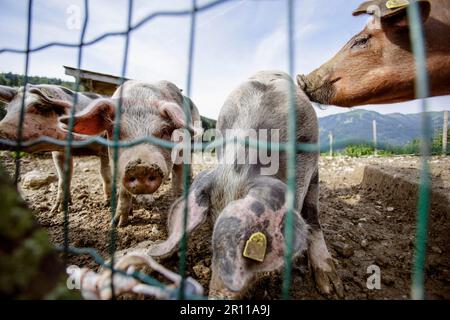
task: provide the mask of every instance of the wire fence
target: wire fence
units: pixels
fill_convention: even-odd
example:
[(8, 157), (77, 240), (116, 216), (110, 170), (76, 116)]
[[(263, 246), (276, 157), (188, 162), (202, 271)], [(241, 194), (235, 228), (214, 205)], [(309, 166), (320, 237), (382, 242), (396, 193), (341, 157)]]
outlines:
[[(127, 23), (125, 30), (105, 33), (89, 41), (84, 40), (89, 21), (89, 0), (84, 0), (84, 18), (78, 43), (52, 42), (31, 48), (33, 9), (33, 0), (28, 0), (26, 45), (24, 50), (9, 48), (0, 49), (0, 54), (13, 53), (25, 55), (24, 88), (28, 82), (30, 54), (54, 47), (67, 47), (77, 49), (77, 70), (82, 69), (84, 48), (111, 37), (119, 36), (124, 38), (123, 58), (119, 85), (124, 83), (127, 70), (129, 45), (131, 33), (157, 17), (179, 17), (190, 16), (190, 26), (188, 52), (187, 86), (186, 95), (190, 97), (192, 85), (192, 76), (194, 69), (194, 57), (197, 13), (212, 9), (232, 0), (217, 0), (198, 6), (196, 0), (192, 0), (191, 8), (186, 10), (160, 11), (149, 14), (136, 23), (132, 25), (133, 0), (128, 0)], [(412, 278), (411, 297), (415, 299), (424, 299), (424, 270), (426, 254), (427, 225), (430, 197), (430, 184), (428, 158), (430, 153), (429, 134), (429, 122), (425, 97), (429, 96), (429, 86), (427, 73), (425, 43), (417, 0), (413, 0), (408, 8), (408, 15), (411, 28), (410, 33), (416, 68), (416, 95), (422, 102), (422, 147), (421, 151), (422, 165), (417, 213), (417, 222), (414, 265)], [(21, 171), (21, 161), (19, 154), (21, 148), (47, 143), (65, 147), (64, 180), (65, 186), (69, 180), (72, 148), (79, 148), (96, 143), (112, 148), (113, 171), (111, 201), (111, 221), (113, 221), (117, 205), (117, 169), (119, 149), (149, 143), (170, 149), (176, 147), (175, 143), (149, 136), (126, 142), (119, 139), (122, 107), (122, 91), (116, 107), (113, 134), (113, 139), (109, 141), (101, 137), (95, 137), (82, 141), (73, 141), (74, 115), (78, 97), (74, 95), (73, 105), (70, 116), (67, 139), (63, 141), (47, 137), (41, 137), (32, 141), (23, 142), (23, 130), (25, 99), (23, 94), (17, 141), (0, 140), (2, 145), (14, 148), (17, 154), (16, 158), (14, 180), (17, 186)], [(296, 123), (296, 105), (294, 83), (291, 88), (288, 127), (288, 142), (284, 144), (269, 143), (250, 139), (238, 140), (238, 143), (244, 144), (252, 148), (271, 148), (286, 152), (288, 157), (286, 203), (288, 211), (285, 221), (285, 248), (283, 280), (281, 298), (288, 299), (291, 286), (293, 247), (293, 227), (296, 181), (296, 152), (320, 152), (319, 144), (296, 144), (296, 126), (301, 124)], [(68, 254), (90, 254), (97, 263), (111, 270), (111, 289), (114, 299), (114, 273), (124, 273), (113, 268), (117, 234), (115, 224), (111, 223), (109, 248), (110, 262), (108, 263), (92, 248), (73, 248), (69, 246), (69, 217), (71, 213), (69, 206), (69, 188), (65, 188), (63, 208), (64, 214), (63, 232), (64, 236), (63, 247), (56, 248), (63, 252), (67, 263)], [(183, 228), (183, 234), (179, 250), (179, 270), (182, 280), (178, 289), (166, 288), (161, 282), (150, 276), (139, 272), (127, 274), (147, 284), (171, 291), (171, 296), (180, 299), (200, 299), (205, 298), (186, 293), (185, 288), (187, 244), (188, 240), (186, 229), (187, 225), (188, 207), (185, 200)], [(289, 72), (293, 77), (295, 68), (295, 52), (294, 33), (296, 22), (294, 18), (295, 0), (279, 0), (287, 2), (287, 23), (286, 30), (288, 37), (287, 55)], [(183, 146), (184, 150), (202, 150), (222, 145), (229, 141), (219, 139), (207, 145), (196, 143), (192, 146), (189, 140)], [(189, 192), (189, 176), (190, 164), (183, 164), (183, 196), (186, 200)], [(76, 77), (75, 91), (80, 91), (80, 77)], [(185, 98), (184, 109), (188, 111), (189, 105)]]

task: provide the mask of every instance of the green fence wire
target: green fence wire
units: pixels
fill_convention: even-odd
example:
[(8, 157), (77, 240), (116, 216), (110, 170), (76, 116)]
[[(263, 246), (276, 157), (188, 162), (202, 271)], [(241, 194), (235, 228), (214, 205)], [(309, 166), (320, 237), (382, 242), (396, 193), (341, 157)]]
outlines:
[[(112, 154), (113, 162), (113, 166), (112, 170), (113, 174), (112, 181), (111, 204), (111, 218), (110, 243), (109, 254), (110, 252), (111, 265), (114, 266), (114, 256), (116, 248), (116, 243), (117, 233), (115, 219), (115, 215), (118, 203), (117, 198), (118, 163), (119, 153), (119, 148), (116, 143), (120, 140), (120, 129), (122, 112), (123, 94), (123, 86), (121, 86), (124, 82), (127, 69), (130, 33), (131, 29), (133, 5), (133, 0), (128, 0), (127, 23), (127, 28), (125, 32), (125, 41), (121, 74), (118, 85), (120, 85), (118, 102), (115, 107), (115, 116), (113, 128), (113, 140), (115, 143)], [(114, 299), (115, 295), (113, 278), (115, 271), (112, 267), (111, 278), (111, 286), (112, 298)]]
[[(63, 184), (67, 186), (70, 178), (71, 170), (69, 160), (71, 157), (71, 149), (73, 141), (73, 135), (72, 133), (74, 125), (75, 108), (78, 99), (78, 95), (74, 95), (74, 98), (69, 120), (68, 127), (69, 131), (67, 135), (67, 144), (65, 148), (65, 158), (63, 176)], [(64, 234), (64, 245), (65, 251), (64, 258), (67, 265), (68, 259), (67, 253), (69, 245), (69, 207), (68, 205), (70, 197), (70, 192), (69, 188), (65, 188), (64, 193), (63, 207), (64, 215), (64, 222), (63, 226)], [(86, 32), (89, 19), (89, 9), (87, 0), (85, 0), (84, 5), (85, 11), (83, 23), (80, 36), (80, 42), (78, 48), (77, 67), (79, 71), (81, 67), (83, 52), (83, 44)], [(79, 92), (80, 86), (80, 77), (76, 77), (75, 91)]]
[[(23, 125), (25, 113), (24, 114), (25, 97), (25, 93), (22, 98), (21, 105), (19, 120), (19, 124), (17, 136), (18, 137), (16, 149), (16, 153), (14, 183), (17, 185), (20, 175), (21, 163), (19, 153), (20, 155), (21, 144), (23, 136)], [(24, 81), (24, 86), (26, 87), (28, 80), (28, 76), (30, 52), (31, 37), (32, 11), (32, 0), (30, 0), (28, 7), (27, 20), (28, 21), (27, 26), (26, 48), (25, 53), (26, 53), (25, 62), (25, 67), (24, 74), (25, 72)]]
[[(70, 214), (69, 201), (70, 194), (69, 188), (65, 188), (63, 209), (65, 214), (63, 227), (64, 239), (63, 247), (56, 248), (63, 252), (67, 263), (67, 254), (90, 254), (99, 265), (111, 269), (111, 280), (115, 273), (131, 276), (147, 284), (170, 290), (170, 297), (181, 299), (197, 299), (206, 298), (187, 294), (184, 289), (186, 273), (187, 237), (186, 228), (189, 209), (185, 200), (183, 231), (179, 252), (179, 270), (182, 280), (179, 289), (168, 288), (152, 277), (136, 271), (130, 274), (114, 269), (114, 255), (116, 248), (116, 229), (114, 219), (117, 203), (117, 163), (120, 148), (126, 148), (145, 143), (150, 143), (169, 149), (174, 148), (176, 144), (152, 136), (144, 137), (131, 141), (120, 141), (120, 122), (122, 107), (122, 89), (116, 108), (112, 142), (98, 136), (82, 141), (73, 141), (74, 114), (78, 96), (75, 95), (68, 125), (69, 133), (65, 142), (47, 137), (41, 137), (32, 141), (22, 142), (25, 100), (25, 93), (22, 98), (17, 141), (0, 140), (0, 145), (13, 148), (16, 152), (15, 173), (14, 180), (17, 186), (20, 177), (21, 161), (19, 154), (21, 148), (36, 145), (44, 142), (65, 147), (64, 182), (67, 186), (71, 168), (69, 160), (72, 148), (78, 148), (97, 143), (112, 148), (113, 174), (111, 201), (111, 224), (109, 249), (110, 263), (106, 263), (93, 248), (74, 248), (69, 246), (69, 218)], [(416, 97), (422, 100), (422, 165), (417, 214), (417, 227), (411, 293), (413, 299), (424, 299), (424, 270), (426, 254), (427, 222), (429, 212), (430, 184), (428, 158), (430, 153), (429, 132), (430, 121), (426, 113), (427, 107), (425, 98), (429, 96), (429, 88), (426, 61), (425, 43), (417, 0), (413, 0), (408, 8), (408, 16), (411, 28), (410, 33), (416, 68)], [(132, 25), (133, 0), (128, 0), (127, 23), (125, 30), (105, 33), (89, 41), (84, 41), (89, 19), (89, 0), (84, 0), (84, 17), (79, 43), (51, 42), (31, 49), (33, 8), (33, 0), (28, 0), (26, 44), (25, 50), (9, 48), (0, 49), (0, 53), (16, 53), (25, 55), (24, 85), (26, 89), (28, 82), (29, 60), (32, 53), (41, 51), (51, 47), (78, 48), (77, 69), (82, 67), (84, 47), (92, 45), (110, 37), (121, 36), (125, 38), (122, 67), (118, 85), (124, 84), (127, 69), (128, 51), (131, 33), (157, 17), (191, 17), (188, 52), (187, 96), (191, 96), (197, 14), (234, 0), (217, 0), (198, 6), (196, 0), (192, 0), (191, 8), (187, 10), (159, 11), (148, 15)], [(295, 207), (296, 173), (296, 153), (301, 152), (319, 152), (320, 148), (318, 144), (296, 144), (296, 128), (297, 124), (295, 84), (292, 84), (289, 105), (288, 142), (284, 144), (270, 143), (249, 139), (238, 140), (237, 142), (253, 148), (273, 148), (288, 153), (286, 198), (288, 211), (285, 222), (285, 266), (283, 274), (282, 299), (288, 299), (291, 285), (293, 228), (293, 211)], [(287, 3), (288, 67), (290, 76), (294, 76), (295, 66), (295, 44), (294, 39), (295, 23), (294, 19), (295, 7), (295, 0), (279, 0)], [(200, 143), (192, 144), (185, 138), (184, 155), (190, 148), (194, 151), (214, 148), (228, 142), (235, 142), (234, 138), (226, 141), (219, 139), (207, 145)], [(183, 196), (186, 200), (189, 192), (190, 183), (189, 179), (190, 163), (183, 162)], [(80, 90), (80, 77), (76, 77), (75, 91)], [(183, 104), (186, 112), (190, 104), (185, 100)], [(112, 291), (114, 295), (113, 281), (111, 281)]]
[[(287, 156), (287, 183), (286, 200), (287, 212), (285, 220), (285, 257), (284, 275), (282, 289), (282, 298), (289, 299), (289, 291), (291, 283), (292, 261), (293, 252), (292, 251), (294, 236), (294, 212), (296, 197), (296, 145), (297, 133), (296, 126), (297, 128), (296, 91), (295, 84), (291, 81), (290, 86), (289, 113), (288, 118), (288, 143), (286, 152)], [(288, 63), (289, 73), (292, 77), (294, 74), (294, 53), (295, 49), (294, 40), (294, 4), (293, 0), (288, 0), (287, 21), (288, 47)]]
[[(187, 243), (188, 239), (187, 237), (188, 209), (189, 211), (187, 198), (188, 198), (190, 183), (189, 185), (190, 172), (191, 168), (190, 161), (183, 161), (183, 195), (184, 199), (183, 218), (183, 233), (179, 249), (179, 254), (180, 258), (179, 263), (179, 271), (182, 278), (178, 297), (180, 300), (185, 298), (184, 290), (185, 284), (186, 269)], [(192, 77), (194, 57), (195, 34), (196, 22), (196, 15), (197, 5), (196, 0), (192, 0), (191, 17), (188, 53), (188, 68), (186, 84), (187, 88), (186, 94), (190, 98), (192, 89)], [(185, 113), (186, 127), (190, 122), (190, 102), (186, 99), (184, 99), (183, 106)], [(188, 154), (190, 147), (190, 139), (184, 138), (183, 157)], [(185, 128), (185, 133), (187, 132), (187, 128)]]
[(424, 299), (425, 295), (424, 284), (424, 273), (426, 253), (427, 225), (429, 212), (430, 194), (430, 180), (428, 159), (430, 154), (430, 120), (427, 111), (426, 99), (429, 95), (429, 84), (427, 70), (425, 42), (421, 20), (420, 9), (416, 0), (414, 0), (408, 8), (408, 17), (410, 28), (410, 35), (412, 47), (415, 59), (416, 71), (415, 86), (416, 84), (416, 97), (421, 99), (422, 114), (421, 133), (421, 145), (422, 167), (420, 180), (417, 219), (415, 252), (411, 292), (412, 299)]

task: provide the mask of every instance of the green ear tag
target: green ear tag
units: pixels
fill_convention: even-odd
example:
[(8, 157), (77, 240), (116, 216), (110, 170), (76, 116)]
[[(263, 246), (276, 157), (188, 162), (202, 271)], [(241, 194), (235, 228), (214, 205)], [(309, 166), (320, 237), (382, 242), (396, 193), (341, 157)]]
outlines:
[(409, 5), (411, 3), (407, 0), (390, 0), (386, 2), (386, 7), (389, 9), (395, 9), (405, 7)]
[(261, 262), (263, 262), (263, 261), (265, 257), (267, 244), (266, 236), (262, 233), (261, 232), (257, 232), (257, 233), (252, 234), (248, 240), (247, 241), (244, 249), (243, 256), (247, 258)]

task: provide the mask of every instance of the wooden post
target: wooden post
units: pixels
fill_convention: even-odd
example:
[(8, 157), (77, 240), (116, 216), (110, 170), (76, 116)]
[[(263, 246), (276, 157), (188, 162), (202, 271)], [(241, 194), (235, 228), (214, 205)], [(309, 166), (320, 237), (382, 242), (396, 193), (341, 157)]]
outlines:
[(445, 156), (447, 154), (448, 138), (448, 110), (444, 111), (444, 115), (443, 132), (442, 151), (442, 152)]
[(331, 131), (330, 130), (328, 137), (329, 135), (329, 141), (330, 149), (329, 153), (330, 152), (329, 156), (332, 157), (333, 157), (333, 135)]
[(376, 120), (373, 120), (373, 135), (374, 151), (374, 155), (377, 156), (377, 128), (377, 124)]

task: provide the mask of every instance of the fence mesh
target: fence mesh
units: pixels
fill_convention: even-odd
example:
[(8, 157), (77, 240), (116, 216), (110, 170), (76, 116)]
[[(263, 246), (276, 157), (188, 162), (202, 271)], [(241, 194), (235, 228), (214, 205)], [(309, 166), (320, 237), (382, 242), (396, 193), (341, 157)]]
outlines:
[[(218, 0), (199, 5), (193, 0), (190, 9), (154, 12), (144, 17), (136, 23), (132, 25), (133, 0), (128, 0), (127, 19), (126, 28), (122, 31), (107, 32), (89, 41), (84, 40), (89, 21), (89, 0), (84, 0), (84, 18), (78, 43), (58, 42), (51, 42), (32, 48), (31, 44), (32, 34), (33, 0), (28, 0), (27, 13), (27, 29), (25, 50), (10, 48), (0, 48), (0, 54), (11, 53), (25, 55), (24, 88), (28, 82), (30, 54), (54, 47), (65, 47), (77, 49), (77, 70), (81, 70), (83, 63), (83, 51), (85, 47), (93, 45), (110, 37), (120, 36), (124, 38), (123, 58), (120, 78), (117, 85), (123, 84), (127, 70), (129, 43), (132, 32), (158, 17), (177, 17), (190, 16), (190, 26), (188, 52), (187, 85), (186, 96), (191, 96), (197, 13), (212, 9), (232, 0)], [(410, 36), (415, 59), (416, 73), (416, 97), (422, 100), (422, 147), (421, 152), (422, 164), (417, 212), (417, 221), (415, 251), (412, 279), (411, 294), (412, 299), (424, 299), (424, 270), (426, 254), (427, 223), (429, 211), (430, 185), (428, 159), (430, 152), (427, 107), (425, 98), (429, 96), (429, 88), (426, 61), (425, 41), (417, 1), (413, 0), (408, 7), (408, 17), (411, 28)], [(72, 148), (79, 148), (96, 143), (112, 148), (113, 174), (111, 201), (111, 221), (113, 222), (117, 204), (117, 168), (119, 149), (131, 147), (139, 144), (148, 143), (170, 149), (175, 147), (175, 143), (149, 136), (129, 141), (120, 141), (120, 123), (122, 103), (122, 91), (116, 105), (113, 138), (111, 142), (101, 137), (95, 137), (82, 141), (73, 141), (74, 113), (78, 98), (75, 94), (70, 116), (67, 139), (63, 141), (47, 137), (41, 137), (32, 141), (23, 142), (23, 130), (25, 99), (23, 94), (18, 130), (18, 141), (0, 140), (1, 144), (16, 149), (14, 182), (18, 184), (21, 171), (21, 160), (19, 153), (22, 148), (44, 143), (48, 143), (65, 147), (64, 184), (67, 185), (71, 169), (69, 160), (71, 156)], [(287, 174), (287, 191), (286, 198), (288, 210), (285, 222), (285, 265), (283, 274), (282, 299), (288, 299), (291, 285), (293, 226), (293, 213), (295, 201), (296, 178), (296, 153), (301, 152), (319, 152), (319, 144), (296, 144), (296, 126), (301, 124), (296, 123), (296, 114), (295, 87), (292, 83), (289, 108), (288, 133), (288, 142), (284, 144), (266, 143), (259, 144), (258, 140), (246, 139), (237, 141), (252, 148), (271, 148), (287, 152), (288, 157)], [(64, 214), (63, 232), (64, 236), (63, 247), (55, 248), (63, 252), (67, 263), (68, 254), (90, 254), (97, 263), (111, 270), (111, 280), (115, 273), (125, 273), (113, 268), (117, 234), (115, 224), (111, 222), (109, 250), (110, 260), (108, 264), (93, 248), (74, 248), (69, 246), (69, 217), (71, 213), (69, 205), (70, 192), (69, 188), (65, 188), (63, 208)], [(184, 288), (184, 281), (186, 274), (187, 235), (186, 230), (188, 211), (187, 201), (185, 201), (183, 231), (179, 252), (179, 271), (182, 278), (181, 284), (178, 289), (166, 288), (164, 284), (149, 275), (135, 271), (128, 275), (148, 284), (171, 291), (171, 296), (180, 299), (202, 299), (202, 297), (186, 294)], [(279, 0), (287, 2), (287, 27), (288, 43), (287, 54), (289, 73), (293, 77), (295, 68), (294, 17), (296, 0)], [(222, 145), (227, 142), (220, 139), (214, 141), (207, 146), (197, 143), (192, 146), (187, 138), (183, 149), (202, 150)], [(187, 198), (190, 184), (189, 177), (190, 164), (183, 164), (183, 198)], [(80, 91), (80, 77), (76, 76), (75, 91)], [(190, 104), (185, 100), (183, 109), (188, 110)], [(114, 297), (114, 282), (111, 281), (112, 292)]]

